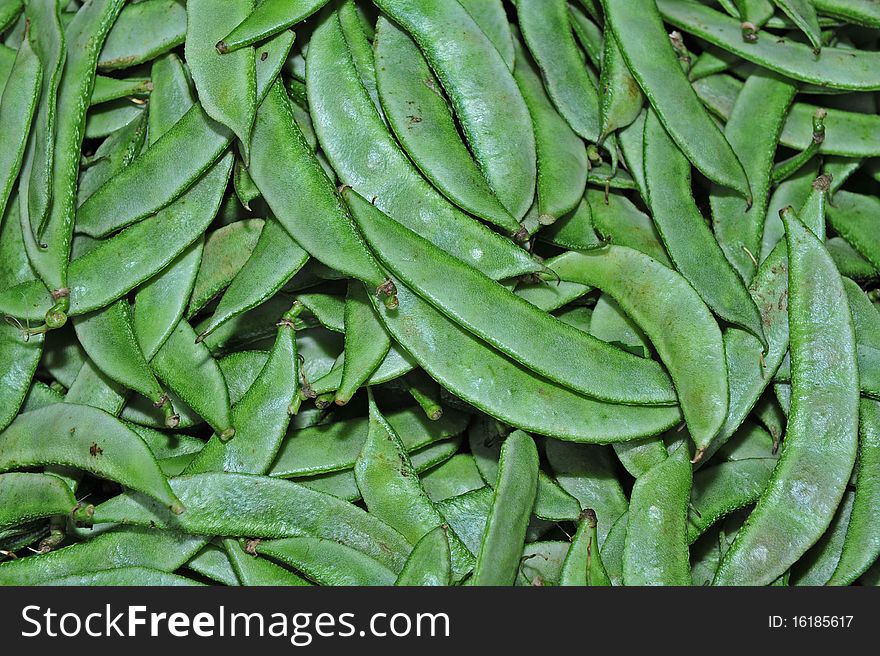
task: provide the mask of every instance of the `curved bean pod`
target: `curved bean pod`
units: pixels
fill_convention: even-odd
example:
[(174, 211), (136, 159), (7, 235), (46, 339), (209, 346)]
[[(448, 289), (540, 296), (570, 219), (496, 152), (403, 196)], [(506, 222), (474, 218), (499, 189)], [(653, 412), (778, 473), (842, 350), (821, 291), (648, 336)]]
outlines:
[(634, 122), (642, 110), (644, 102), (644, 96), (638, 83), (628, 69), (613, 34), (609, 31), (605, 36), (602, 63), (602, 68), (599, 82), (600, 98), (599, 104), (601, 123), (600, 141), (615, 131), (626, 127)]
[(529, 55), (516, 43), (517, 60), (514, 70), (514, 76), (531, 115), (534, 128), (537, 158), (537, 178), (536, 199), (539, 224), (550, 223), (575, 209), (582, 201), (586, 184), (589, 165), (584, 143), (561, 116), (548, 98), (542, 82)]
[(304, 20), (317, 11), (326, 4), (326, 0), (265, 0), (215, 46), (220, 53), (228, 53), (263, 40), (287, 29)]
[(459, 2), (471, 16), (495, 46), (510, 69), (514, 70), (515, 58), (513, 39), (505, 8), (501, 0), (459, 0)]
[[(656, 364), (611, 347), (541, 311), (466, 264), (444, 253), (428, 242), (391, 219), (351, 190), (345, 190), (344, 195), (365, 238), (384, 265), (444, 314), (511, 357), (552, 380), (582, 393), (612, 402), (663, 404), (675, 402), (674, 392), (664, 374)], [(471, 302), (475, 295), (481, 298), (494, 298), (505, 307), (506, 321), (499, 325), (497, 319), (498, 306)], [(592, 363), (587, 369), (572, 370), (569, 365), (585, 358)], [(538, 326), (540, 339), (532, 339)], [(571, 355), (562, 355), (572, 348)]]
[(473, 585), (512, 585), (516, 579), (528, 522), (535, 501), (539, 463), (537, 450), (531, 437), (520, 431), (515, 431), (505, 440), (500, 459), (498, 478), (494, 487), (492, 503), (473, 574), (469, 582)]
[(290, 421), (290, 408), (299, 390), (299, 367), (293, 323), (298, 310), (296, 306), (281, 317), (275, 343), (266, 363), (243, 397), (232, 408), (232, 423), (235, 427), (235, 439), (224, 443), (219, 437), (213, 437), (195, 459), (186, 467), (185, 474), (191, 474), (219, 471), (263, 474), (268, 470), (279, 448)]
[(310, 579), (322, 585), (343, 586), (385, 586), (392, 585), (396, 578), (396, 573), (372, 557), (345, 544), (341, 544), (332, 540), (305, 536), (261, 542), (255, 547), (258, 553), (280, 561), (301, 572)]
[(20, 171), (37, 104), (39, 102), (42, 77), (42, 67), (40, 59), (31, 46), (29, 39), (25, 39), (17, 53), (5, 85), (0, 90), (0, 132), (3, 136), (2, 147), (0, 151), (0, 218), (4, 215), (13, 184)]
[[(368, 436), (354, 467), (358, 487), (370, 513), (380, 519), (399, 532), (413, 545), (417, 544), (427, 533), (443, 524), (442, 517), (426, 493), (400, 439), (379, 411), (370, 394), (369, 409), (370, 416)], [(455, 533), (450, 530), (447, 535), (449, 541), (453, 575), (455, 581), (462, 578), (473, 568), (473, 557)]]
[[(50, 290), (60, 292), (70, 287), (68, 268), (76, 208), (76, 184), (79, 172), (80, 151), (84, 135), (86, 112), (93, 85), (98, 54), (110, 28), (121, 10), (125, 0), (95, 0), (76, 13), (65, 33), (68, 53), (58, 91), (57, 115), (63, 119), (57, 124), (52, 169), (50, 195), (52, 200), (47, 219), (38, 244), (34, 243), (29, 232), (24, 237), (32, 265)], [(70, 300), (61, 295), (58, 305), (60, 311), (65, 313)]]
[(345, 355), (341, 380), (335, 395), (336, 405), (343, 405), (348, 402), (365, 381), (372, 376), (386, 356), (391, 346), (391, 339), (376, 314), (363, 285), (358, 282), (350, 281), (348, 287), (348, 293), (345, 303)]
[[(69, 403), (60, 403), (21, 415), (0, 434), (0, 472), (25, 467), (51, 464), (64, 465), (91, 472), (98, 476), (120, 482), (157, 500), (163, 510), (171, 508), (172, 513), (182, 513), (184, 507), (159, 469), (154, 457), (139, 436), (114, 417), (98, 409)], [(39, 441), (32, 438), (37, 434), (43, 436)]]
[(595, 142), (599, 140), (601, 131), (599, 100), (595, 82), (591, 78), (575, 41), (569, 21), (567, 3), (563, 0), (518, 0), (517, 5), (517, 16), (524, 40), (540, 69), (549, 95), (559, 111), (575, 132), (588, 141)]
[(828, 581), (828, 585), (849, 585), (868, 569), (880, 553), (880, 539), (875, 520), (880, 488), (878, 484), (877, 467), (880, 443), (880, 402), (863, 398), (860, 402), (859, 429), (859, 461), (858, 472), (855, 483), (856, 490), (842, 551), (834, 572)]
[[(612, 245), (591, 252), (567, 254), (564, 261), (557, 262), (554, 269), (562, 279), (598, 287), (613, 297), (650, 338), (674, 382), (689, 430), (698, 450), (698, 459), (723, 425), (728, 407), (727, 371), (720, 329), (707, 307), (685, 279), (648, 256), (626, 247)], [(681, 322), (672, 321), (676, 316), (682, 318)], [(650, 303), (642, 302), (649, 297)]]
[(492, 189), (515, 218), (522, 218), (533, 201), (536, 175), (535, 143), (528, 110), (510, 71), (498, 51), (463, 7), (457, 3), (416, 2), (412, 0), (376, 0), (375, 4), (411, 34), (440, 80), (450, 99), (467, 141)]
[[(347, 545), (372, 557), (397, 573), (401, 570), (411, 547), (402, 536), (375, 517), (341, 499), (309, 489), (299, 484), (274, 478), (230, 473), (207, 473), (171, 479), (170, 484), (186, 505), (187, 511), (178, 516), (168, 513), (165, 509), (137, 494), (126, 492), (94, 508), (92, 519), (95, 523), (112, 521), (145, 526), (154, 521), (157, 527), (200, 535), (221, 535), (236, 537), (280, 538), (306, 536), (331, 540)], [(327, 523), (326, 517), (334, 517), (335, 522)], [(228, 508), (240, 509), (231, 515)]]
[(226, 381), (216, 361), (211, 355), (206, 345), (198, 342), (196, 333), (186, 320), (181, 319), (151, 361), (152, 369), (162, 381), (200, 415), (215, 431), (224, 440), (231, 439), (235, 432), (232, 422), (230, 401)]
[[(70, 290), (70, 306), (66, 314), (74, 316), (101, 308), (116, 300), (163, 269), (202, 234), (215, 216), (223, 196), (234, 158), (230, 155), (217, 163), (188, 193), (184, 200), (162, 211), (150, 220), (137, 224), (102, 242), (86, 254), (71, 261), (68, 274)], [(39, 321), (51, 307), (53, 298), (40, 280), (30, 280), (0, 293), (0, 312), (24, 320)], [(165, 249), (154, 248), (157, 243), (165, 244)]]
[[(196, 104), (159, 139), (130, 165), (95, 192), (79, 209), (77, 215), (77, 230), (94, 237), (100, 237), (136, 222), (157, 212), (179, 197), (197, 181), (227, 150), (233, 139), (233, 133), (225, 127), (209, 118), (200, 105)], [(282, 33), (259, 50), (268, 54), (266, 59), (257, 56), (257, 98), (259, 103), (265, 97), (286, 59), (293, 42), (293, 33)], [(179, 152), (187, 152), (191, 156), (184, 158), (176, 157)], [(170, 168), (166, 165), (170, 161), (177, 161), (177, 166)]]
[(821, 242), (790, 212), (783, 212), (789, 255), (789, 298), (790, 348), (792, 356), (792, 405), (780, 459), (761, 498), (719, 566), (714, 584), (768, 584), (777, 578), (817, 540), (829, 525), (842, 496), (856, 457), (858, 434), (858, 386), (855, 337), (846, 296), (839, 275)]
[(102, 534), (86, 542), (77, 543), (52, 552), (7, 562), (0, 563), (0, 585), (32, 585), (73, 575), (94, 571), (96, 562), (107, 568), (144, 567), (170, 572), (177, 569), (191, 558), (205, 543), (204, 538), (184, 535), (177, 533), (125, 527)]
[(74, 509), (76, 501), (70, 488), (64, 480), (52, 475), (32, 473), (0, 473), (0, 497), (5, 501), (0, 511), (0, 529), (52, 515), (66, 515)]
[[(737, 272), (730, 263), (703, 218), (691, 194), (690, 165), (672, 141), (653, 112), (649, 112), (645, 125), (644, 167), (649, 204), (654, 222), (676, 269), (691, 283), (704, 301), (718, 316), (747, 330), (763, 341), (764, 337), (760, 313)], [(745, 224), (745, 218), (740, 216), (736, 219)], [(757, 214), (760, 210), (757, 206), (751, 210)], [(741, 204), (741, 200), (727, 198), (735, 202)]]
[(744, 169), (733, 149), (701, 105), (678, 61), (653, 0), (639, 0), (628, 2), (603, 1), (606, 19), (629, 67), (667, 131), (688, 159), (709, 179), (733, 190), (751, 202), (752, 192)]
[[(126, 68), (147, 62), (185, 42), (187, 19), (185, 4), (180, 0), (145, 0), (138, 3), (126, 6), (115, 22), (101, 50), (97, 65), (100, 69), (111, 70)], [(143, 29), (147, 24), (151, 29)]]
[(466, 211), (514, 233), (519, 229), (519, 223), (498, 200), (460, 136), (451, 110), (442, 94), (441, 87), (417, 46), (406, 33), (387, 19), (379, 17), (375, 49), (378, 88), (383, 110), (390, 126), (409, 155), (427, 178), (450, 200)]
[(251, 133), (253, 128), (257, 109), (256, 70), (254, 48), (248, 48), (224, 55), (214, 46), (232, 27), (238, 24), (254, 11), (255, 0), (235, 0), (225, 3), (222, 11), (217, 11), (217, 5), (210, 0), (188, 0), (186, 4), (187, 20), (185, 55), (202, 107), (207, 115), (232, 130), (240, 141), (245, 159), (249, 150)]
[(657, 0), (657, 5), (665, 20), (683, 30), (737, 55), (742, 58), (796, 80), (837, 89), (856, 90), (880, 90), (880, 53), (838, 48), (824, 48), (818, 57), (809, 45), (781, 39), (760, 39), (752, 43), (745, 43), (742, 38), (740, 22), (692, 0)]
[(587, 509), (583, 514), (576, 533), (567, 552), (560, 577), (559, 584), (563, 586), (610, 586), (611, 584), (601, 559), (597, 534), (597, 519), (594, 511)]
[(623, 554), (623, 580), (625, 585), (690, 585), (691, 579), (687, 545), (687, 507), (691, 492), (692, 472), (687, 444), (683, 439), (670, 454), (668, 458), (637, 479), (632, 491)]
[[(449, 203), (424, 180), (391, 136), (360, 81), (337, 16), (330, 13), (310, 37), (307, 73), (308, 98), (315, 129), (322, 149), (343, 183), (350, 186), (366, 198), (374, 199), (377, 207), (444, 250), (472, 264), (496, 280), (539, 270), (540, 266), (531, 259), (526, 252), (459, 211)], [(361, 138), (353, 140), (339, 137), (346, 134), (360, 134)]]
[(439, 526), (424, 535), (414, 547), (403, 569), (395, 582), (395, 586), (448, 586), (451, 582), (451, 557), (447, 531), (443, 526)]
[(750, 283), (757, 269), (756, 259), (759, 253), (777, 142), (786, 113), (795, 93), (794, 85), (772, 74), (757, 73), (749, 78), (738, 98), (725, 129), (727, 139), (750, 174), (750, 181), (753, 197), (744, 205), (742, 199), (732, 197), (723, 189), (714, 189), (710, 193), (713, 227), (718, 242), (728, 259), (746, 283)]
[(259, 239), (249, 259), (236, 275), (222, 296), (213, 315), (207, 323), (199, 326), (199, 340), (205, 338), (227, 322), (256, 307), (274, 295), (305, 265), (310, 256), (293, 239), (280, 222), (273, 218), (268, 218), (265, 223)]
[(224, 539), (223, 544), (230, 562), (241, 585), (246, 586), (306, 586), (310, 584), (297, 575), (265, 558), (259, 558), (245, 552), (235, 539)]
[[(248, 170), (277, 218), (308, 252), (325, 264), (341, 272), (359, 279), (375, 288), (381, 287), (386, 278), (367, 250), (341, 200), (294, 122), (287, 95), (281, 82), (276, 82), (258, 111), (252, 142), (252, 160)], [(289, 175), (282, 178), (276, 175), (280, 161)]]

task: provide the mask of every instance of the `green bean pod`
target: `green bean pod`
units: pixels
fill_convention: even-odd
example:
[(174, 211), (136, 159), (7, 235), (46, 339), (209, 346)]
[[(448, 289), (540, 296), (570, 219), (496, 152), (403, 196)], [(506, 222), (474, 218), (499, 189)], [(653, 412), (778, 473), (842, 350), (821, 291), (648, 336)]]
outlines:
[(715, 585), (738, 584), (768, 584), (777, 578), (817, 540), (829, 525), (849, 479), (856, 456), (858, 436), (858, 384), (855, 336), (844, 289), (833, 263), (820, 241), (789, 211), (783, 213), (789, 254), (789, 283), (788, 306), (792, 363), (792, 402), (787, 431), (779, 461), (756, 507), (721, 562), (714, 581)]
[(509, 436), (502, 449), (498, 478), (495, 484), (491, 507), (471, 580), (471, 585), (511, 585), (516, 579), (528, 522), (536, 497), (538, 466), (538, 455), (533, 439), (523, 432), (517, 431)]
[(623, 580), (625, 585), (690, 585), (691, 579), (687, 545), (687, 507), (691, 492), (692, 474), (687, 443), (681, 440), (673, 449), (668, 458), (636, 480), (631, 497), (623, 556)]

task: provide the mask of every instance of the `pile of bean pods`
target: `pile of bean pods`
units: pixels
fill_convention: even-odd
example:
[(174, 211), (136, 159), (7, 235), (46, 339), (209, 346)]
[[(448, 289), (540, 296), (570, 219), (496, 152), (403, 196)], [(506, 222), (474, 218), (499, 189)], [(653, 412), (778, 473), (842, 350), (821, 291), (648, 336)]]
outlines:
[(0, 584), (137, 585), (810, 585), (880, 583), (880, 198), (880, 4), (873, 0), (21, 0), (0, 3)]

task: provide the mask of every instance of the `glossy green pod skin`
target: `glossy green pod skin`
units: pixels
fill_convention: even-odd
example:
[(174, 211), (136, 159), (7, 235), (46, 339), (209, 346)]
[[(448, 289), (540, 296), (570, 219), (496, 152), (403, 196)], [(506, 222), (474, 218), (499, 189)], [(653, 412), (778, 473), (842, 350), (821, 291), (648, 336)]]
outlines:
[(273, 218), (268, 218), (265, 223), (259, 239), (250, 257), (231, 282), (221, 298), (213, 315), (206, 325), (200, 326), (199, 340), (203, 339), (232, 319), (256, 307), (271, 297), (305, 265), (310, 256), (293, 239), (280, 222)]
[(392, 585), (396, 578), (396, 573), (373, 558), (347, 545), (331, 540), (306, 536), (260, 542), (256, 547), (257, 552), (284, 563), (303, 573), (307, 577), (320, 585), (341, 586), (385, 586)]
[(297, 310), (296, 306), (279, 318), (276, 341), (265, 364), (242, 398), (232, 408), (232, 423), (235, 427), (235, 439), (224, 442), (215, 435), (186, 469), (184, 473), (193, 474), (214, 471), (221, 471), (263, 474), (269, 468), (279, 448), (290, 421), (290, 409), (299, 389), (299, 367), (293, 323)]
[(599, 104), (601, 123), (601, 131), (600, 138), (604, 140), (609, 134), (632, 124), (641, 113), (644, 102), (644, 96), (637, 82), (628, 69), (613, 34), (609, 31), (605, 37), (603, 50), (602, 67), (599, 84), (600, 96)]
[[(77, 230), (91, 236), (101, 237), (145, 218), (167, 206), (200, 179), (227, 150), (233, 139), (233, 133), (225, 127), (209, 118), (198, 103), (188, 111), (157, 141), (122, 172), (107, 182), (79, 208), (77, 216)], [(257, 61), (257, 98), (259, 103), (265, 97), (278, 74), (293, 43), (293, 33), (282, 33), (261, 48)], [(179, 152), (190, 152), (190, 158), (176, 158)], [(175, 159), (178, 165), (169, 170), (167, 163)], [(268, 53), (264, 60), (262, 52)]]
[[(672, 141), (653, 112), (649, 112), (645, 125), (644, 166), (648, 199), (654, 222), (676, 269), (691, 283), (706, 303), (718, 316), (747, 330), (763, 341), (764, 337), (760, 314), (745, 285), (727, 259), (700, 212), (691, 194), (690, 165)], [(758, 212), (760, 208), (756, 207), (751, 211)]]
[(559, 584), (563, 586), (610, 586), (611, 582), (608, 576), (601, 559), (597, 535), (597, 523), (596, 514), (590, 509), (586, 509), (583, 514), (574, 537), (565, 558), (560, 578)]
[(771, 175), (778, 138), (788, 108), (794, 96), (795, 88), (793, 84), (772, 74), (756, 74), (750, 77), (738, 98), (725, 129), (725, 134), (732, 147), (749, 172), (753, 196), (748, 203), (729, 195), (724, 189), (716, 188), (709, 194), (715, 236), (728, 259), (747, 284), (752, 281), (757, 269), (756, 259), (759, 255), (766, 207), (766, 200), (771, 182)]
[(40, 59), (32, 48), (29, 39), (25, 39), (17, 52), (6, 83), (0, 90), (0, 132), (3, 136), (0, 152), (0, 218), (4, 215), (13, 185), (20, 171), (34, 116), (40, 97), (40, 92), (43, 73)]
[[(458, 210), (424, 180), (391, 136), (359, 79), (337, 15), (331, 13), (321, 21), (310, 38), (307, 71), (308, 100), (315, 130), (322, 149), (342, 182), (375, 203), (378, 208), (446, 251), (472, 264), (496, 280), (540, 270), (540, 266), (524, 251)], [(361, 139), (345, 138), (351, 134), (361, 134)], [(384, 162), (380, 168), (371, 163), (377, 161)]]
[(201, 104), (207, 115), (232, 130), (242, 145), (243, 153), (247, 159), (257, 107), (255, 52), (253, 48), (243, 48), (233, 53), (220, 54), (215, 46), (219, 39), (254, 11), (255, 0), (234, 0), (224, 3), (223, 11), (217, 11), (217, 6), (209, 0), (194, 0), (186, 2), (187, 18), (187, 31), (185, 54)]
[(33, 131), (20, 185), (23, 217), (30, 224), (33, 235), (39, 240), (45, 227), (52, 194), (52, 181), (55, 146), (58, 92), (67, 53), (65, 31), (60, 18), (61, 8), (59, 3), (51, 2), (28, 3), (25, 14), (28, 23), (24, 41), (29, 42), (40, 61), (42, 70), (40, 100), (34, 119)]
[[(357, 484), (370, 513), (387, 523), (399, 532), (413, 545), (417, 544), (427, 533), (443, 524), (442, 517), (426, 493), (399, 437), (378, 410), (371, 395), (369, 405), (370, 416), (368, 436), (354, 467)], [(450, 530), (447, 535), (449, 541), (453, 575), (455, 580), (460, 580), (474, 567), (473, 557), (455, 533)]]
[[(482, 481), (474, 487), (481, 487), (484, 480), (487, 485), (494, 487), (498, 474), (500, 454), (503, 442), (504, 433), (499, 433), (500, 428), (496, 421), (483, 419), (475, 421), (468, 434), (474, 465)], [(535, 505), (533, 511), (537, 518), (553, 521), (575, 520), (579, 517), (581, 509), (578, 500), (566, 491), (549, 476), (541, 470), (538, 480)]]
[(691, 0), (658, 0), (657, 5), (665, 20), (683, 30), (722, 48), (742, 58), (798, 81), (845, 90), (875, 90), (880, 88), (880, 53), (865, 51), (856, 51), (844, 48), (823, 48), (818, 57), (813, 51), (811, 46), (793, 41), (778, 42), (774, 39), (759, 39), (753, 43), (744, 43), (741, 34), (741, 26), (738, 20), (723, 15), (706, 6)]
[[(230, 473), (206, 473), (171, 479), (170, 484), (186, 505), (188, 511), (178, 516), (170, 514), (162, 507), (135, 493), (126, 492), (94, 508), (92, 518), (95, 523), (114, 521), (138, 525), (148, 525), (154, 521), (157, 527), (202, 535), (221, 535), (236, 537), (278, 539), (287, 537), (308, 536), (336, 541), (358, 550), (397, 572), (401, 570), (411, 547), (402, 536), (377, 518), (338, 498), (311, 490), (299, 484), (274, 478)], [(234, 507), (240, 509), (231, 515), (227, 510)], [(328, 516), (335, 517), (334, 523), (325, 522)], [(297, 513), (290, 513), (293, 507), (300, 509)]]
[(161, 532), (137, 527), (129, 528), (125, 527), (102, 534), (89, 541), (75, 544), (51, 552), (0, 564), (0, 585), (32, 585), (72, 575), (94, 571), (96, 562), (107, 568), (144, 567), (170, 572), (180, 567), (205, 544), (204, 538), (169, 532)]
[[(249, 172), (275, 215), (304, 249), (328, 266), (359, 279), (375, 288), (381, 286), (385, 277), (365, 247), (332, 183), (323, 171), (295, 123), (290, 108), (290, 102), (282, 84), (277, 81), (258, 111), (251, 147), (251, 160)], [(276, 175), (280, 161), (290, 175), (283, 178)], [(308, 199), (306, 206), (301, 205), (304, 198)]]
[(349, 281), (348, 292), (345, 303), (345, 356), (342, 376), (334, 399), (338, 406), (347, 403), (364, 382), (368, 380), (377, 369), (386, 356), (391, 345), (391, 340), (370, 302), (367, 291), (361, 283), (354, 281)]
[(139, 116), (107, 137), (95, 152), (93, 158), (95, 162), (80, 174), (77, 191), (77, 205), (80, 205), (103, 184), (121, 170), (130, 164), (143, 147), (147, 130), (147, 113), (141, 112)]
[[(391, 334), (435, 380), (461, 398), (506, 423), (537, 433), (580, 442), (608, 443), (656, 434), (675, 424), (682, 417), (677, 407), (626, 406), (606, 403), (576, 394), (567, 389), (535, 376), (450, 321), (398, 281), (396, 281), (400, 306), (396, 313), (380, 311), (380, 317)], [(439, 343), (456, 343), (456, 352), (438, 352), (432, 345)]]
[[(598, 287), (613, 297), (623, 309), (650, 338), (676, 386), (682, 409), (692, 437), (698, 449), (697, 460), (719, 431), (727, 413), (729, 394), (721, 331), (707, 307), (684, 278), (645, 255), (627, 247), (611, 245), (594, 251), (566, 254), (564, 263), (557, 263), (554, 269), (562, 279)], [(684, 320), (675, 326), (670, 319), (677, 315)], [(642, 301), (651, 298), (650, 304)]]
[(828, 581), (828, 585), (849, 585), (864, 573), (880, 552), (880, 540), (874, 519), (878, 501), (878, 489), (877, 464), (880, 442), (880, 402), (862, 398), (860, 405), (859, 467), (855, 483), (856, 490), (845, 538), (839, 560), (833, 573)]
[[(367, 437), (370, 422), (365, 418), (356, 418), (313, 426), (289, 432), (268, 475), (285, 478), (338, 471), (353, 468)], [(439, 420), (430, 421), (419, 408), (409, 408), (388, 413), (385, 418), (399, 437), (408, 453), (459, 434), (465, 429), (469, 416), (452, 410), (447, 410)]]
[(637, 479), (632, 492), (623, 555), (623, 580), (625, 585), (690, 585), (691, 579), (687, 545), (687, 507), (691, 491), (692, 473), (687, 443), (682, 440), (673, 449), (668, 458)]
[(850, 245), (875, 267), (880, 266), (880, 241), (876, 233), (876, 213), (880, 203), (875, 197), (842, 191), (834, 194), (834, 203), (828, 210), (829, 223), (839, 235), (845, 239)]
[(289, 570), (274, 563), (270, 560), (246, 553), (237, 540), (231, 539), (224, 539), (223, 544), (230, 562), (240, 584), (244, 586), (308, 586), (308, 582)]
[[(56, 128), (50, 192), (52, 200), (47, 219), (38, 244), (26, 236), (26, 244), (32, 265), (51, 290), (61, 293), (69, 287), (68, 266), (76, 208), (76, 182), (79, 171), (80, 150), (84, 134), (86, 110), (93, 84), (98, 53), (111, 26), (122, 8), (123, 0), (103, 0), (89, 4), (76, 14), (65, 33), (68, 52), (58, 93), (57, 116), (61, 118)], [(64, 313), (68, 305), (68, 298), (61, 295), (57, 309)]]
[(517, 431), (509, 436), (502, 449), (498, 478), (495, 485), (491, 508), (473, 574), (470, 580), (471, 585), (512, 585), (517, 576), (527, 525), (536, 496), (538, 468), (538, 455), (533, 439), (523, 432)]
[(228, 286), (248, 260), (258, 241), (265, 222), (261, 219), (243, 219), (216, 229), (207, 236), (197, 276), (194, 281), (186, 314), (187, 318), (191, 318), (197, 314)]
[(149, 61), (183, 43), (186, 35), (187, 18), (185, 4), (179, 0), (146, 0), (125, 7), (114, 24), (101, 51), (97, 65), (101, 70), (114, 70), (127, 68)]
[[(102, 242), (86, 254), (71, 261), (69, 270), (70, 304), (66, 314), (74, 316), (102, 308), (133, 289), (160, 271), (203, 233), (215, 216), (231, 170), (233, 158), (229, 155), (218, 163), (187, 195), (184, 202), (176, 203), (162, 211), (150, 220), (137, 224)], [(39, 321), (52, 306), (52, 297), (40, 280), (32, 280), (0, 292), (0, 311), (22, 320)], [(157, 243), (165, 243), (167, 247), (159, 250), (153, 246)]]
[(0, 511), (0, 529), (52, 515), (65, 515), (72, 511), (77, 502), (66, 482), (55, 476), (45, 474), (12, 472), (0, 475), (0, 496), (5, 501)]
[(495, 46), (510, 69), (514, 68), (515, 57), (513, 39), (505, 8), (501, 0), (459, 0), (459, 2), (471, 16)]
[(567, 3), (563, 0), (522, 0), (517, 3), (517, 17), (524, 41), (539, 67), (548, 93), (559, 111), (575, 132), (588, 141), (595, 142), (600, 139), (601, 123), (598, 93), (575, 42), (569, 22)]
[[(469, 266), (450, 256), (391, 219), (351, 190), (345, 190), (344, 195), (365, 238), (384, 265), (444, 314), (511, 357), (548, 378), (582, 393), (613, 402), (666, 404), (675, 402), (674, 393), (665, 376), (656, 364), (608, 346), (542, 312)], [(578, 358), (591, 360), (590, 376), (581, 377), (568, 366)], [(508, 320), (499, 328), (497, 317), (498, 307), (504, 307)], [(494, 298), (497, 302), (491, 306), (472, 302), (474, 298)], [(541, 338), (536, 341), (527, 326), (540, 326)], [(579, 355), (563, 355), (568, 348), (574, 349)], [(631, 375), (641, 383), (626, 382)], [(641, 394), (628, 395), (636, 386)]]
[(515, 43), (517, 57), (514, 69), (514, 76), (529, 110), (534, 127), (537, 158), (537, 177), (536, 200), (539, 223), (551, 223), (575, 209), (582, 200), (586, 184), (589, 166), (585, 144), (560, 115), (549, 99), (534, 64), (529, 56), (519, 44)]
[(77, 317), (74, 321), (74, 327), (80, 343), (95, 365), (111, 379), (151, 400), (158, 407), (167, 407), (166, 417), (170, 428), (176, 427), (178, 419), (173, 417), (173, 412), (138, 343), (133, 326), (131, 310), (127, 300), (121, 299), (103, 309)]
[(10, 323), (4, 322), (0, 327), (0, 360), (4, 363), (5, 371), (0, 377), (0, 429), (5, 428), (17, 415), (28, 392), (30, 384), (42, 356), (44, 339), (43, 335), (36, 335), (26, 338), (18, 328)]
[(823, 14), (858, 24), (873, 27), (880, 27), (880, 8), (869, 0), (814, 0), (814, 4), (817, 10)]
[(230, 399), (226, 382), (218, 365), (205, 344), (196, 342), (197, 335), (189, 323), (181, 319), (156, 354), (151, 362), (152, 369), (162, 381), (200, 415), (223, 439), (228, 440), (234, 435), (235, 430), (232, 423)]
[(692, 496), (687, 531), (689, 544), (693, 543), (716, 522), (727, 514), (755, 503), (765, 488), (777, 460), (771, 457), (765, 458), (753, 458), (730, 462), (724, 462), (702, 469), (694, 475)]
[(106, 76), (96, 75), (95, 83), (90, 100), (90, 106), (128, 97), (148, 97), (153, 88), (150, 78), (136, 78), (118, 79)]
[[(528, 110), (509, 69), (500, 54), (463, 7), (457, 3), (432, 2), (416, 2), (412, 0), (377, 0), (377, 6), (410, 33), (426, 57), (449, 97), (466, 139), (493, 191), (516, 219), (524, 216), (533, 200), (536, 175), (535, 143)], [(494, 110), (503, 106), (503, 114)]]
[[(140, 437), (111, 415), (91, 407), (67, 403), (61, 403), (21, 415), (0, 434), (0, 470), (7, 471), (23, 467), (54, 464), (69, 466), (120, 482), (157, 500), (163, 509), (171, 508), (174, 513), (183, 513), (183, 506), (159, 469), (154, 457)], [(39, 442), (32, 439), (35, 433), (44, 436)]]
[(491, 189), (488, 182), (459, 135), (454, 116), (442, 93), (442, 88), (417, 46), (406, 32), (381, 16), (378, 21), (375, 51), (379, 98), (389, 125), (409, 155), (425, 176), (450, 200), (466, 211), (499, 226), (514, 234), (519, 228), (519, 223), (500, 202)]
[(451, 582), (451, 560), (449, 542), (447, 538), (447, 529), (443, 526), (439, 526), (424, 535), (414, 547), (403, 569), (395, 582), (395, 586), (448, 586)]
[(218, 51), (225, 54), (266, 39), (295, 25), (319, 10), (328, 0), (322, 0), (265, 0), (216, 45)]
[(792, 401), (787, 431), (779, 461), (761, 498), (719, 566), (714, 584), (768, 584), (777, 578), (817, 540), (829, 525), (849, 479), (857, 453), (859, 397), (855, 339), (849, 308), (841, 280), (822, 243), (792, 212), (783, 212), (789, 256), (789, 283), (788, 306), (792, 363)]
[(669, 134), (692, 163), (709, 179), (734, 191), (750, 201), (752, 194), (744, 169), (731, 146), (703, 108), (682, 69), (669, 41), (661, 18), (653, 1), (645, 0), (624, 3), (605, 0), (603, 4), (606, 17), (627, 64)]

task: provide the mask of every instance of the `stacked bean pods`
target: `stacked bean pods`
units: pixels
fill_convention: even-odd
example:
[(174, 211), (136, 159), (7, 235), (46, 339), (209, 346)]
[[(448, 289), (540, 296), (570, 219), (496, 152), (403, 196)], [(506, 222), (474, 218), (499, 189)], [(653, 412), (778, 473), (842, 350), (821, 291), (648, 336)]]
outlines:
[(880, 582), (880, 236), (879, 9), (874, 0), (282, 0), (76, 0), (0, 0), (0, 540), (0, 584), (253, 585), (806, 585)]

